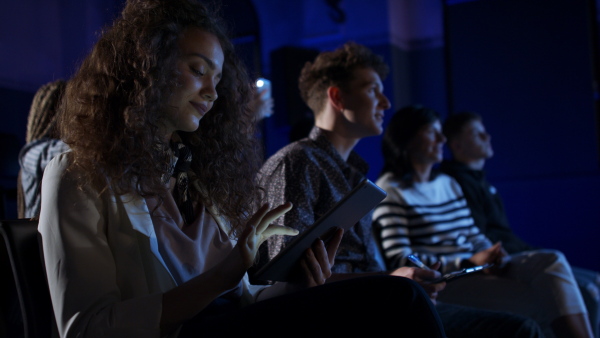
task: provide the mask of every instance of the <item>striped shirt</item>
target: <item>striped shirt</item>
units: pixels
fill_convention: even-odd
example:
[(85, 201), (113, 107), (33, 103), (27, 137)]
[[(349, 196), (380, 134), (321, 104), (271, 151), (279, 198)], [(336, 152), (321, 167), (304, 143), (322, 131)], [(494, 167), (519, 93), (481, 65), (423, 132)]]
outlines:
[(375, 182), (389, 194), (375, 210), (373, 215), (374, 225), (389, 268), (395, 268), (408, 265), (407, 258), (408, 254), (414, 254), (422, 260), (428, 266), (440, 260), (442, 266), (441, 271), (445, 273), (459, 269), (461, 261), (469, 258), (475, 253), (491, 246), (491, 242), (483, 235), (475, 225), (459, 184), (452, 178), (444, 174), (440, 174), (429, 182), (417, 182), (408, 188), (390, 173), (385, 173)]

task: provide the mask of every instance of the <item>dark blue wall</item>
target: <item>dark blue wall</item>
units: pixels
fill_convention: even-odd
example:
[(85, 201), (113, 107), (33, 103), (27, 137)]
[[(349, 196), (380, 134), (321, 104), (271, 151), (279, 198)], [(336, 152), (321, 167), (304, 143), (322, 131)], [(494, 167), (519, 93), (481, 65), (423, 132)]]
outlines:
[(598, 243), (600, 236), (600, 191), (598, 117), (596, 107), (595, 68), (598, 64), (595, 55), (596, 38), (595, 13), (587, 0), (489, 0), (459, 3), (448, 7), (447, 43), (449, 62), (450, 111), (471, 110), (481, 113), (492, 139), (495, 155), (485, 166), (490, 178), (503, 195), (510, 221), (515, 231), (532, 244), (559, 249), (566, 253), (572, 264), (600, 270), (600, 249)]

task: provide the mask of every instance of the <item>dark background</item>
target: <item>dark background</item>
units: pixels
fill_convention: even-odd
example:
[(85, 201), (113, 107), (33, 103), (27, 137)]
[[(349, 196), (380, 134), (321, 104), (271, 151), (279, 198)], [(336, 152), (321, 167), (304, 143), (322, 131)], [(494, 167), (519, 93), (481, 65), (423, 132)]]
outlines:
[[(290, 130), (309, 113), (297, 94), (297, 77), (300, 67), (320, 51), (332, 49), (349, 40), (365, 44), (384, 57), (393, 71), (384, 82), (385, 92), (393, 104), (386, 117), (386, 123), (394, 111), (405, 105), (417, 103), (437, 109), (444, 116), (462, 109), (480, 112), (492, 139), (496, 156), (485, 165), (489, 176), (504, 198), (510, 220), (515, 231), (531, 244), (563, 250), (572, 264), (600, 271), (600, 213), (599, 128), (597, 90), (598, 68), (598, 26), (595, 0), (488, 0), (466, 1), (414, 0), (222, 0), (224, 14), (232, 24), (237, 47), (254, 77), (262, 76), (272, 80), (276, 114), (263, 121), (263, 138), (268, 156), (289, 142)], [(42, 84), (61, 78), (67, 79), (93, 44), (100, 29), (120, 11), (122, 1), (114, 0), (0, 0), (0, 132), (2, 136), (0, 183), (5, 201), (4, 218), (16, 218), (16, 206), (13, 199), (18, 167), (17, 154), (24, 142), (27, 117), (33, 95)], [(369, 176), (374, 181), (381, 170), (380, 136), (361, 140), (356, 149), (371, 165)]]

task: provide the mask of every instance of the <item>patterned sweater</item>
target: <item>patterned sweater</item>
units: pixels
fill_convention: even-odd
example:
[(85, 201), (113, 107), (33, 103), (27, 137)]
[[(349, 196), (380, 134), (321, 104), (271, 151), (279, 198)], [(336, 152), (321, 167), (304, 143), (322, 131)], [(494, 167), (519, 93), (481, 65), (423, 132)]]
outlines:
[(428, 266), (440, 260), (442, 266), (441, 271), (445, 273), (459, 269), (462, 261), (468, 259), (475, 253), (491, 246), (491, 242), (483, 235), (475, 225), (459, 184), (449, 176), (442, 174), (437, 175), (434, 179), (428, 182), (417, 182), (408, 187), (388, 172), (381, 176), (376, 183), (389, 194), (383, 202), (375, 208), (373, 216), (374, 225), (389, 268), (395, 268), (408, 265), (407, 256), (412, 253), (416, 255)]

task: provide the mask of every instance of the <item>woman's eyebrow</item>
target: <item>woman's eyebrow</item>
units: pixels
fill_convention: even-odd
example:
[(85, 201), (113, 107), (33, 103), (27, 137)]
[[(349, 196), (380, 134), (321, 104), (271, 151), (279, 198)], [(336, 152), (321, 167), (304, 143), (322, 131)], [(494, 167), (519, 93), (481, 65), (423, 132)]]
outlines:
[(211, 59), (204, 55), (200, 53), (191, 53), (188, 55), (200, 57), (201, 58), (207, 63), (210, 68), (214, 70), (216, 68), (215, 64)]

